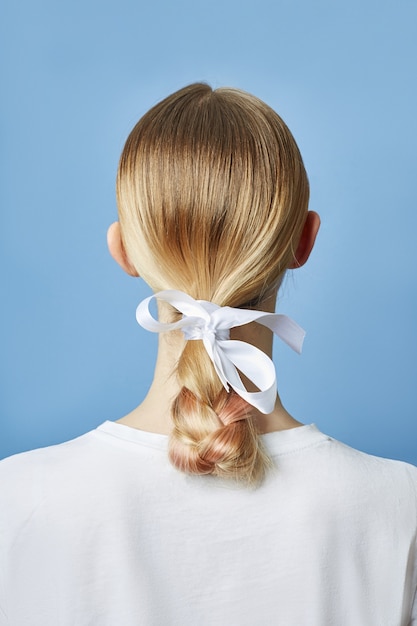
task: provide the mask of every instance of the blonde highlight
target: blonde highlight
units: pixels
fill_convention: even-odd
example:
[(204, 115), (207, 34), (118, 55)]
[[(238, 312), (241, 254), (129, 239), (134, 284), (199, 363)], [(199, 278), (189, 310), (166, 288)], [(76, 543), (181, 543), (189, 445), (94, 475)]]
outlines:
[[(154, 290), (173, 289), (184, 291), (196, 299), (209, 300), (221, 306), (242, 306), (258, 304), (275, 288), (292, 262), (307, 214), (308, 182), (299, 150), (289, 130), (279, 116), (263, 102), (244, 92), (229, 88), (213, 90), (207, 85), (198, 83), (176, 92), (151, 109), (138, 123), (129, 136), (120, 160), (117, 182), (117, 198), (123, 239), (131, 262)], [(170, 445), (170, 459), (180, 470), (200, 474), (210, 474), (242, 480), (252, 484), (260, 482), (269, 464), (268, 458), (259, 440), (251, 409), (241, 398), (223, 388), (200, 341), (188, 341), (179, 360), (176, 374), (181, 387), (172, 409), (173, 429)]]

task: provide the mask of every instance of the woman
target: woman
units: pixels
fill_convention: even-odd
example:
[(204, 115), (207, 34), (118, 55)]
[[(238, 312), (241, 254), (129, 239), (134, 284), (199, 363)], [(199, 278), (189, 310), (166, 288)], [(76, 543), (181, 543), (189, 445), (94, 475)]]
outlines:
[(109, 252), (130, 275), (140, 275), (151, 287), (158, 303), (159, 321), (149, 313), (150, 298), (138, 306), (137, 319), (147, 329), (161, 333), (154, 381), (145, 399), (132, 413), (68, 443), (11, 457), (0, 464), (1, 548), (0, 624), (31, 625), (163, 625), (406, 626), (417, 623), (417, 467), (365, 455), (326, 436), (313, 425), (303, 425), (287, 412), (276, 394), (271, 329), (294, 348), (300, 350), (304, 332), (289, 318), (274, 315), (277, 291), (287, 269), (301, 266), (309, 257), (319, 226), (319, 215), (308, 211), (308, 183), (301, 157), (290, 131), (276, 113), (255, 97), (240, 91), (195, 84), (176, 92), (150, 110), (132, 130), (121, 156), (117, 185), (119, 220), (108, 229)]

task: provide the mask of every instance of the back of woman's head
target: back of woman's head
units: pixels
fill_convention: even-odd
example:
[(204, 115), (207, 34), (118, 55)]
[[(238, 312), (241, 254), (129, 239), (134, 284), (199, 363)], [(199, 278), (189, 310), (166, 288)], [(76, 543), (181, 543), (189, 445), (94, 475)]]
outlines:
[[(308, 182), (300, 154), (291, 133), (278, 115), (262, 101), (242, 91), (226, 88), (213, 90), (206, 84), (193, 84), (173, 94), (152, 108), (136, 125), (128, 138), (120, 160), (117, 185), (118, 206), (123, 240), (131, 263), (154, 290), (174, 289), (184, 291), (194, 298), (209, 301), (221, 306), (244, 307), (258, 306), (277, 287), (286, 269), (291, 265), (307, 214)], [(176, 466), (187, 472), (232, 477), (256, 484), (263, 475), (268, 461), (260, 443), (249, 405), (233, 392), (226, 393), (200, 341), (187, 341), (178, 363), (177, 375), (181, 388), (172, 408), (173, 426), (169, 456)]]

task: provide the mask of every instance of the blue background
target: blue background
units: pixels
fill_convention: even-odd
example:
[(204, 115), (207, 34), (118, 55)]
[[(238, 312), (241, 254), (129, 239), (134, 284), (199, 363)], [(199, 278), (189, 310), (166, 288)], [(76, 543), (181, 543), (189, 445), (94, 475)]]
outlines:
[(109, 257), (105, 244), (107, 225), (116, 218), (114, 183), (117, 161), (126, 136), (137, 119), (160, 98), (190, 82), (205, 80), (215, 86), (232, 85), (256, 94), (276, 109), (291, 127), (302, 152), (311, 182), (311, 208), (321, 212), (322, 228), (310, 263), (286, 278), (279, 310), (293, 316), (308, 332), (302, 358), (277, 343), (274, 353), (283, 404), (302, 422), (316, 422), (323, 431), (365, 451), (417, 463), (416, 374), (416, 266), (416, 112), (417, 6), (414, 0), (297, 0), (142, 2), (127, 0), (3, 1), (0, 18), (1, 64), (1, 307), (0, 456), (59, 442), (87, 431), (107, 419), (119, 419), (141, 401), (151, 380), (157, 338), (136, 326), (135, 305), (150, 292), (142, 282), (125, 276)]

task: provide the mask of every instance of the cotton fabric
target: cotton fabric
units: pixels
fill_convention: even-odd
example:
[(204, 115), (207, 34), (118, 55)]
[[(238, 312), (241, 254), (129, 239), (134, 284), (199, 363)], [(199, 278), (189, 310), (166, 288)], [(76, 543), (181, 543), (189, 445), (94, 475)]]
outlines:
[(0, 462), (0, 624), (11, 626), (340, 626), (406, 626), (417, 624), (417, 549), (417, 468), (408, 464), (367, 455), (330, 438), (311, 425), (261, 436), (276, 465), (259, 489), (249, 490), (216, 478), (187, 476), (171, 466), (167, 458), (167, 436), (136, 430), (118, 423), (106, 422), (93, 431), (67, 443), (17, 455)]

